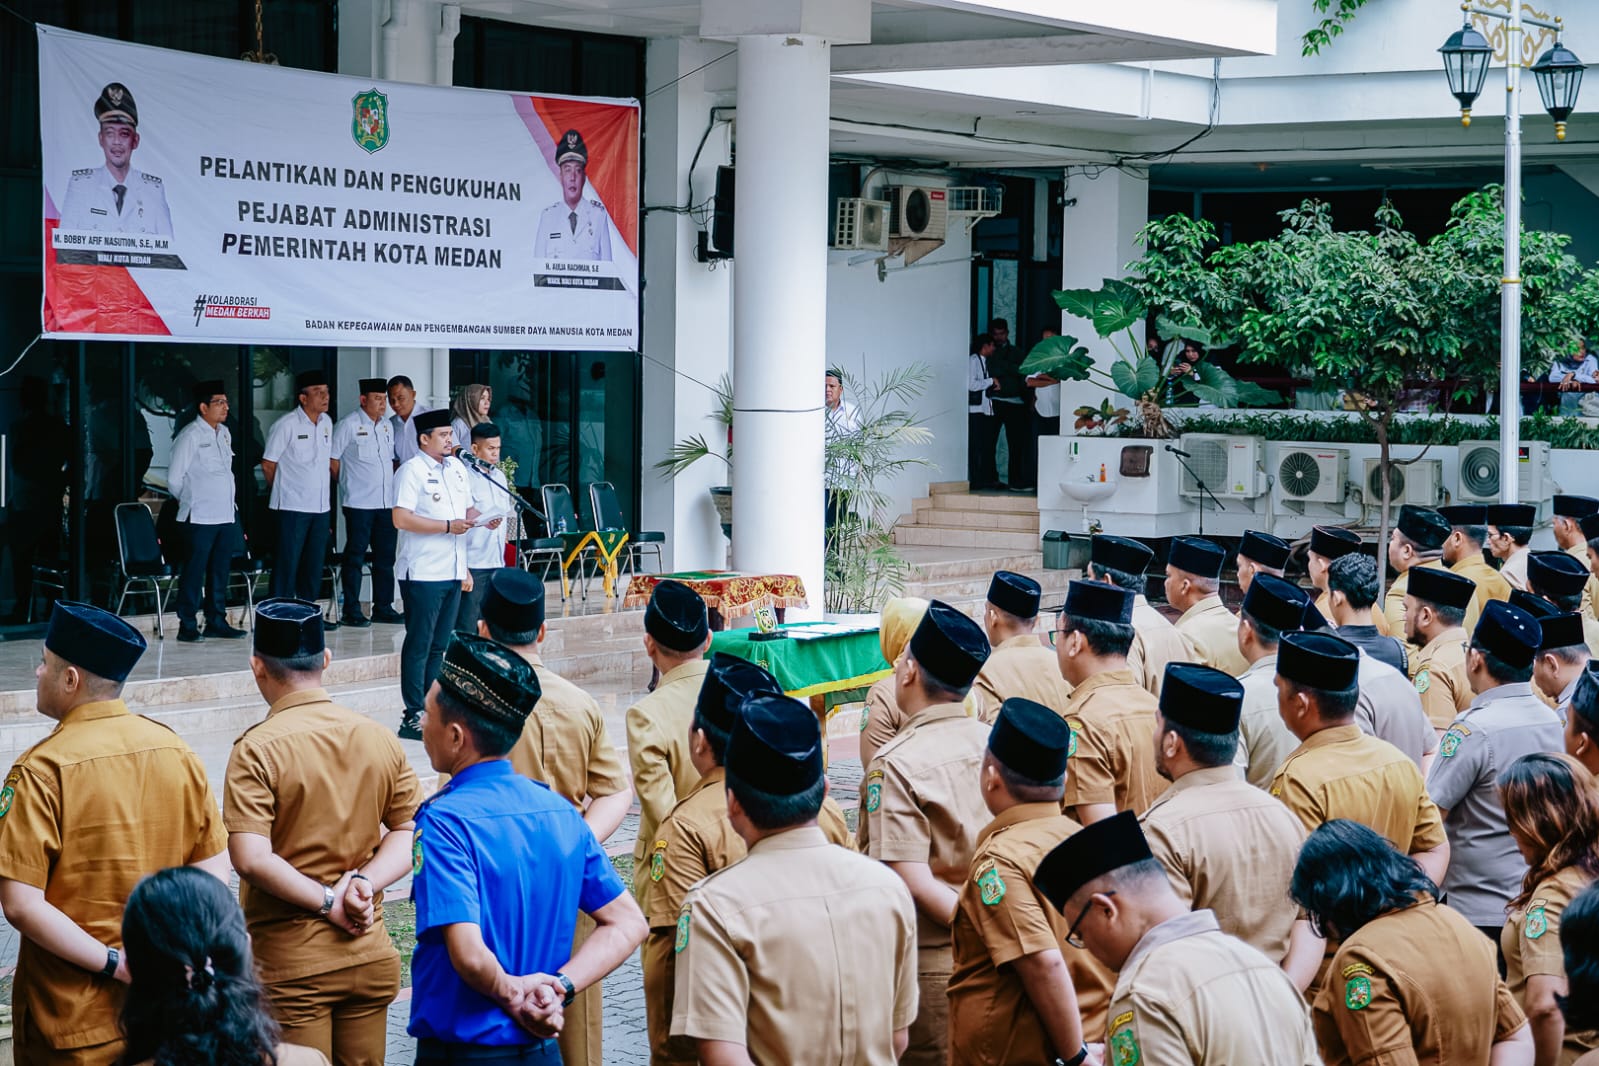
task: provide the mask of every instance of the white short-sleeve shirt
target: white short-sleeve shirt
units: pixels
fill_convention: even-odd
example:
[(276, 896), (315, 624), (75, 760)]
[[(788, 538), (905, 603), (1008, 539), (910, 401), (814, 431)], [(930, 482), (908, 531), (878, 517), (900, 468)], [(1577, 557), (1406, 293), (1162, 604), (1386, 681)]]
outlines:
[(394, 429), (386, 416), (374, 422), (363, 410), (357, 409), (337, 422), (333, 433), (332, 456), (340, 462), (339, 479), (342, 506), (354, 509), (391, 509), (394, 505)]
[(472, 502), (472, 494), (464, 465), (452, 456), (440, 461), (422, 453), (407, 461), (396, 473), (394, 483), (395, 506), (412, 512), (420, 518), (439, 522), (439, 532), (423, 533), (400, 530), (398, 534), (395, 576), (403, 580), (428, 581), (464, 580), (468, 575), (465, 538), (445, 531), (444, 520), (465, 519)]
[(235, 507), (235, 484), (230, 432), (224, 423), (214, 429), (202, 418), (197, 418), (178, 433), (174, 442), (168, 470), (169, 489), (178, 500), (177, 520), (202, 525), (227, 524), (233, 522)]
[(268, 434), (262, 458), (277, 464), (272, 484), (269, 505), (271, 509), (313, 513), (328, 512), (331, 508), (332, 419), (324, 412), (314, 424), (302, 409), (298, 407), (275, 422)]
[[(467, 562), (470, 569), (496, 569), (505, 566), (505, 550), (508, 528), (507, 522), (502, 522), (498, 528), (474, 527), (465, 534)], [(468, 472), (474, 506), (481, 514), (508, 513), (513, 506), (507, 495), (507, 483), (503, 470), (495, 468), (490, 475), (474, 469)]]
[(417, 434), (414, 424), (416, 416), (430, 409), (418, 402), (414, 407), (410, 418), (403, 419), (397, 414), (391, 414), (389, 418), (392, 428), (394, 443), (394, 458), (397, 463), (402, 464), (420, 453)]

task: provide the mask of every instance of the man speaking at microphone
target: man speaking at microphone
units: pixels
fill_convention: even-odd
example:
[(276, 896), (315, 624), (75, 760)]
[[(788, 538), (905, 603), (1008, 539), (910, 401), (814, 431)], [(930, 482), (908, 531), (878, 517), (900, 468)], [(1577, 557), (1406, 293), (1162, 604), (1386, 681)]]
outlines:
[(454, 446), (449, 410), (417, 414), (413, 422), (419, 452), (400, 466), (395, 476), (392, 519), (399, 536), (395, 570), (404, 603), (406, 632), (401, 651), (401, 694), (405, 706), (398, 734), (402, 739), (421, 740), (420, 718), (426, 691), (436, 676), (457, 617), (461, 593), (472, 588), (464, 537), (480, 513), (474, 506), (467, 467), (452, 455)]
[(476, 633), (483, 599), (488, 589), (490, 574), (507, 565), (505, 515), (509, 511), (511, 496), (505, 473), (499, 467), (501, 445), (500, 430), (491, 422), (484, 421), (472, 427), (470, 453), (457, 448), (457, 455), (468, 465), (473, 507), (480, 515), (498, 515), (490, 521), (475, 525), (464, 535), (467, 564), (471, 578), (470, 588), (462, 594), (454, 630)]

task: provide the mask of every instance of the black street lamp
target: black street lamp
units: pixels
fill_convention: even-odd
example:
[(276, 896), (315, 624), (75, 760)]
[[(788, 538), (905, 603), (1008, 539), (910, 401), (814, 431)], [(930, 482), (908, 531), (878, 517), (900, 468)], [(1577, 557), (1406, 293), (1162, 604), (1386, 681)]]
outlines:
[(1462, 126), (1470, 126), (1472, 105), (1482, 90), (1488, 70), (1493, 50), (1486, 38), (1469, 24), (1469, 20), (1437, 50), (1444, 56), (1444, 65), (1450, 91), (1459, 101), (1462, 111)]
[(1555, 122), (1556, 138), (1563, 141), (1566, 136), (1566, 120), (1575, 108), (1585, 66), (1578, 58), (1557, 39), (1553, 47), (1544, 54), (1532, 68), (1543, 105)]

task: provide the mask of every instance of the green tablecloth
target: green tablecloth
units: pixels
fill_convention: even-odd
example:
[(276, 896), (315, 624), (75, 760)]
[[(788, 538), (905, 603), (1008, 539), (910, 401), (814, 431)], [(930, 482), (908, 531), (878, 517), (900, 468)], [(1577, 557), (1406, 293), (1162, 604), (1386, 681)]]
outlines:
[[(755, 663), (771, 672), (787, 694), (802, 699), (825, 694), (864, 689), (892, 672), (892, 667), (882, 657), (879, 634), (876, 628), (822, 636), (800, 637), (768, 641), (754, 641), (749, 638), (759, 630), (744, 628), (715, 632), (712, 637), (710, 652), (725, 652)], [(828, 623), (797, 623), (778, 627), (782, 632), (803, 633), (807, 628)]]

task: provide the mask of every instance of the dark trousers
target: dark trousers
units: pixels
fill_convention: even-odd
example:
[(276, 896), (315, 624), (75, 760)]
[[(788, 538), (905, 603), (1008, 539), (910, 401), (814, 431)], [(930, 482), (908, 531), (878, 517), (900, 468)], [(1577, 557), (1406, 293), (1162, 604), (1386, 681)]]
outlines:
[(533, 1044), (505, 1047), (482, 1045), (454, 1044), (426, 1038), (418, 1040), (416, 1060), (417, 1066), (447, 1066), (460, 1063), (489, 1064), (516, 1064), (520, 1066), (560, 1066), (561, 1060), (557, 1040), (545, 1040)]
[(308, 601), (316, 601), (320, 589), (320, 578), (326, 565), (327, 546), (330, 533), (331, 511), (314, 513), (282, 510), (276, 513), (278, 526), (278, 540), (272, 584), (272, 595), (280, 597), (294, 597)]
[(181, 627), (195, 625), (195, 614), (201, 608), (202, 584), (205, 584), (205, 618), (208, 625), (226, 622), (225, 597), (235, 539), (233, 523), (213, 524), (184, 523), (187, 545), (187, 555), (180, 574), (176, 611)]
[(995, 459), (995, 449), (998, 431), (998, 422), (995, 417), (969, 411), (968, 418), (968, 473), (969, 485), (973, 490), (993, 487), (998, 481)]
[(423, 709), (426, 692), (437, 674), (457, 617), (461, 592), (460, 581), (422, 581), (400, 580), (401, 592), (406, 614), (405, 633), (401, 651), (401, 693), (406, 714), (418, 713)]
[(1061, 420), (1059, 416), (1046, 416), (1036, 415), (1035, 420), (1035, 437), (1060, 435)]
[[(1008, 484), (1013, 488), (1026, 488), (1036, 485), (1036, 443), (1032, 426), (1032, 410), (1024, 403), (1008, 403), (996, 401), (992, 404), (997, 422), (1005, 431), (1008, 454)], [(996, 429), (995, 435), (996, 443), (998, 434)]]
[(470, 569), (473, 581), (472, 591), (461, 593), (454, 626), (454, 630), (477, 634), (477, 622), (481, 617), (481, 607), (487, 592), (490, 578), (495, 572), (494, 568)]
[(394, 567), (397, 536), (390, 509), (358, 509), (345, 507), (344, 512), (346, 524), (346, 539), (341, 568), (344, 613), (360, 614), (361, 604), (360, 591), (362, 570), (369, 545), (372, 552), (373, 609), (391, 609), (394, 598)]

